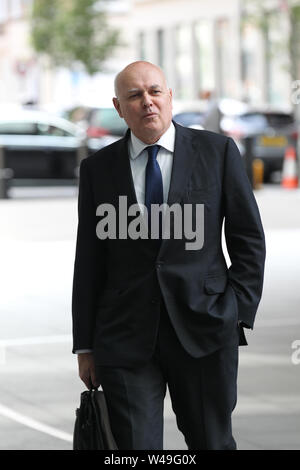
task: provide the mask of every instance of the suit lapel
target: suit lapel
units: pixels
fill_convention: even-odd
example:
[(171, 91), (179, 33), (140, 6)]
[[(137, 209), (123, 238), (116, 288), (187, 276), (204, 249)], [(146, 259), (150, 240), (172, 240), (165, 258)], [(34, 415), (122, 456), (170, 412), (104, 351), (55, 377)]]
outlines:
[(196, 147), (191, 138), (189, 133), (186, 133), (185, 128), (174, 123), (176, 129), (174, 154), (173, 157), (173, 163), (170, 186), (168, 200), (168, 204), (169, 206), (176, 202), (180, 202), (192, 172), (197, 154)]
[(137, 199), (135, 191), (134, 184), (132, 176), (129, 153), (128, 148), (128, 141), (130, 134), (129, 128), (123, 139), (118, 142), (119, 146), (117, 148), (114, 157), (115, 164), (112, 166), (113, 176), (117, 189), (118, 196), (122, 195), (127, 196), (128, 207), (133, 204), (137, 204)]
[[(168, 200), (167, 202), (169, 207), (175, 203), (180, 203), (185, 191), (193, 170), (197, 155), (197, 147), (194, 143), (190, 133), (186, 131), (184, 127), (180, 126), (173, 121), (176, 130), (175, 139), (175, 144), (173, 158), (173, 162)], [(169, 239), (163, 239), (158, 254), (158, 258), (167, 248)]]

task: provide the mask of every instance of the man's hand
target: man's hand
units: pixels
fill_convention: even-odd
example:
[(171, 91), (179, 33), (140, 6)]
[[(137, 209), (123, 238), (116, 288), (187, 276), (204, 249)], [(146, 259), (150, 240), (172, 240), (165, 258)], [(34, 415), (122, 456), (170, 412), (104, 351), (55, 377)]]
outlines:
[(97, 381), (95, 369), (95, 365), (94, 360), (93, 353), (80, 353), (76, 355), (78, 356), (79, 376), (81, 380), (82, 380), (88, 389), (91, 389), (93, 385), (93, 387), (98, 388), (100, 384)]

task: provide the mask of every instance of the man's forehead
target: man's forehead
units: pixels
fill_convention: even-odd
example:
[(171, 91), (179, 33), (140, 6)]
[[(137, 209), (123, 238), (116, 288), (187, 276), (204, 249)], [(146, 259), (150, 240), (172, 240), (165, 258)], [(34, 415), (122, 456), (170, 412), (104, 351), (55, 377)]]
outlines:
[(120, 91), (124, 92), (128, 92), (128, 90), (155, 87), (166, 87), (166, 80), (164, 74), (161, 69), (149, 63), (142, 63), (138, 62), (128, 66), (122, 71), (118, 74), (115, 80), (115, 87)]
[(157, 84), (161, 86), (165, 81), (164, 75), (157, 70), (153, 69), (149, 69), (148, 71), (136, 71), (132, 73), (127, 73), (120, 77), (121, 81), (127, 85), (131, 83), (133, 87), (137, 87), (143, 85), (151, 86), (152, 85)]
[(142, 80), (148, 79), (146, 78), (148, 77), (156, 77), (156, 81), (160, 81), (164, 80), (164, 75), (162, 71), (158, 68), (154, 66), (147, 65), (145, 66), (137, 66), (129, 67), (119, 74), (127, 79)]
[[(162, 85), (161, 84), (153, 83), (154, 84), (149, 84), (145, 86), (145, 88), (150, 89), (157, 89), (162, 87)], [(138, 91), (144, 88), (144, 86), (136, 86), (134, 87), (130, 87), (127, 89), (128, 93)]]

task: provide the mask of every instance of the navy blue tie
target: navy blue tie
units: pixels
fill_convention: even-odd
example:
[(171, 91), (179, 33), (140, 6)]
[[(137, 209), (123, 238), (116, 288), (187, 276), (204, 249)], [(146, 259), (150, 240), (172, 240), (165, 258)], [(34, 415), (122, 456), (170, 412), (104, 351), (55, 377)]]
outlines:
[[(145, 193), (145, 205), (148, 211), (148, 229), (151, 234), (151, 204), (163, 204), (163, 186), (161, 170), (157, 161), (157, 156), (160, 146), (158, 145), (155, 145), (147, 147), (148, 157), (148, 162), (146, 168)], [(162, 218), (160, 214), (159, 221), (159, 238), (161, 238)]]

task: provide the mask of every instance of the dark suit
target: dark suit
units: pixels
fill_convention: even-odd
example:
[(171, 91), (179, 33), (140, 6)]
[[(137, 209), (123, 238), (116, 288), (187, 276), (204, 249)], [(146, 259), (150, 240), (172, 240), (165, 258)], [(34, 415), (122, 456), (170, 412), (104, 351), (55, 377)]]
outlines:
[[(92, 347), (97, 365), (105, 367), (137, 369), (148, 363), (156, 354), (162, 322), (174, 333), (179, 345), (187, 356), (195, 360), (214, 356), (236, 341), (238, 319), (252, 329), (262, 290), (265, 253), (264, 235), (257, 206), (237, 148), (232, 139), (211, 132), (189, 129), (176, 125), (176, 136), (173, 165), (168, 204), (204, 204), (204, 244), (201, 250), (185, 250), (185, 238), (163, 240), (159, 248), (156, 240), (109, 239), (99, 240), (96, 235), (96, 225), (100, 218), (96, 216), (96, 209), (100, 203), (111, 203), (118, 209), (118, 196), (127, 195), (128, 206), (137, 202), (131, 173), (128, 151), (128, 134), (122, 139), (82, 161), (80, 176), (79, 207), (79, 220), (73, 290), (73, 326), (74, 340), (73, 351)], [(227, 268), (221, 245), (221, 231), (224, 218), (226, 242), (232, 265)]]

